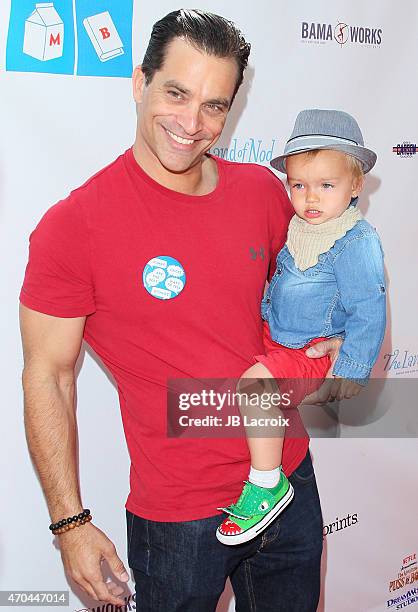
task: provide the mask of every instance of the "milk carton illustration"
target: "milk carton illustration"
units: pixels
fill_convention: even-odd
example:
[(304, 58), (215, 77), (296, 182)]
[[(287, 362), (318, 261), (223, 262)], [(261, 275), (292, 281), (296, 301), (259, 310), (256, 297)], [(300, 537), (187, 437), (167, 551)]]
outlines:
[(83, 24), (98, 56), (101, 62), (107, 61), (123, 54), (124, 53), (123, 44), (109, 12), (107, 11), (83, 19)]
[(46, 61), (58, 58), (63, 55), (64, 36), (64, 24), (54, 7), (53, 2), (46, 3), (36, 3), (35, 9), (25, 21), (25, 27), (23, 53), (42, 61)]

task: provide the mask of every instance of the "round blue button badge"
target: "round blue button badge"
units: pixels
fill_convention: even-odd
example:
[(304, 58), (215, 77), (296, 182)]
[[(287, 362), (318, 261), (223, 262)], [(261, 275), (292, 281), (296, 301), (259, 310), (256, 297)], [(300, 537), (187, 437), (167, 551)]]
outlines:
[(184, 288), (186, 281), (186, 276), (184, 268), (175, 258), (168, 256), (159, 256), (153, 258), (145, 265), (142, 278), (145, 289), (155, 298), (165, 300), (174, 298), (179, 295)]

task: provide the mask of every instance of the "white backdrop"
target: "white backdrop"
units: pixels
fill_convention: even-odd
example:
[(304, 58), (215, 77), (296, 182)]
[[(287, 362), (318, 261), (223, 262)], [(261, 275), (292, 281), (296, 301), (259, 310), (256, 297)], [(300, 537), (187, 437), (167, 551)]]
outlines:
[[(222, 14), (238, 23), (253, 46), (247, 78), (231, 112), (224, 135), (213, 151), (232, 159), (265, 163), (281, 150), (299, 110), (310, 107), (343, 109), (357, 117), (368, 145), (379, 153), (378, 163), (369, 179), (360, 207), (368, 220), (377, 227), (384, 245), (389, 292), (389, 322), (384, 346), (374, 372), (375, 376), (416, 378), (418, 363), (416, 252), (418, 155), (399, 156), (394, 147), (405, 142), (418, 142), (417, 80), (418, 3), (414, 0), (315, 0), (266, 0), (256, 3), (246, 0), (196, 0), (193, 5)], [(113, 610), (112, 606), (102, 608), (66, 583), (59, 552), (48, 531), (49, 513), (26, 448), (20, 378), (22, 359), (18, 326), (18, 297), (27, 257), (28, 235), (45, 210), (132, 144), (136, 119), (129, 78), (108, 78), (6, 71), (5, 63), (10, 0), (0, 3), (0, 177), (2, 281), (2, 344), (3, 426), (0, 449), (2, 462), (0, 544), (0, 590), (70, 589), (70, 610)], [(412, 439), (315, 439), (311, 443), (323, 509), (324, 521), (323, 593), (320, 609), (329, 612), (352, 612), (402, 609), (418, 603), (418, 580), (408, 585), (404, 576), (415, 577), (418, 540), (416, 517), (418, 502), (417, 470), (418, 444)], [(82, 354), (78, 390), (81, 483), (84, 505), (93, 509), (95, 524), (109, 535), (126, 563), (124, 503), (128, 492), (128, 461), (115, 388), (106, 374), (88, 352)], [(172, 0), (147, 3), (134, 1), (133, 58), (137, 64), (143, 56), (153, 22), (179, 5)], [(217, 611), (233, 611), (232, 594), (228, 585)], [(342, 45), (333, 37), (342, 32)]]

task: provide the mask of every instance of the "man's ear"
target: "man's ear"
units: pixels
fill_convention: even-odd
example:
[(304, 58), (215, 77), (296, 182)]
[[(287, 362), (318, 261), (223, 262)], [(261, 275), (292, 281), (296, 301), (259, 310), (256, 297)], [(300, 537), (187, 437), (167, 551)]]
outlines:
[(145, 78), (141, 65), (134, 68), (132, 79), (133, 91), (133, 96), (137, 104), (139, 104), (142, 102), (143, 94), (146, 85)]

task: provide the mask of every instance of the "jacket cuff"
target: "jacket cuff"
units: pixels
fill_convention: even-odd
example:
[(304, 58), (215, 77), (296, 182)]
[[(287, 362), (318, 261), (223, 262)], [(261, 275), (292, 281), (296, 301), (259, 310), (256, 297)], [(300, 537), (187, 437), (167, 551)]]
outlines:
[(345, 340), (345, 332), (339, 332), (341, 333), (337, 333), (331, 336), (328, 337), (330, 338), (342, 338), (340, 339)]
[(349, 379), (356, 383), (364, 386), (367, 385), (370, 375), (371, 371), (371, 367), (366, 366), (355, 362), (349, 359), (343, 358), (337, 360), (333, 369), (333, 375)]

